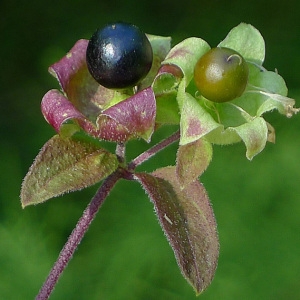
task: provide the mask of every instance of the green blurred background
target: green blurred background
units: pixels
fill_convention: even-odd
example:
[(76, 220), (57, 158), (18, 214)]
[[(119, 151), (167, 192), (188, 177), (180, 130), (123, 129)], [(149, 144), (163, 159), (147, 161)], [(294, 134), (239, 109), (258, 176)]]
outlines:
[[(48, 1), (2, 0), (0, 6), (1, 58), (0, 87), (1, 111), (0, 180), (0, 299), (33, 299), (47, 275), (60, 250), (97, 187), (66, 195), (43, 204), (22, 209), (19, 200), (21, 182), (38, 151), (55, 132), (44, 120), (40, 112), (40, 99), (49, 89), (58, 87), (57, 83), (47, 72), (47, 67), (63, 56), (79, 38), (89, 38), (93, 31), (107, 22), (122, 20), (134, 23), (147, 33), (172, 36), (174, 44), (189, 36), (201, 36), (213, 46), (223, 39), (231, 28), (242, 22), (250, 23), (259, 29), (265, 38), (267, 51), (265, 66), (271, 70), (277, 69), (285, 79), (290, 90), (290, 96), (300, 100), (299, 78), (300, 60), (299, 52), (300, 40), (299, 0), (273, 1), (267, 0), (247, 1), (174, 1), (166, 0), (126, 1), (60, 0)], [(214, 148), (214, 159), (202, 179), (209, 193), (217, 219), (221, 245), (219, 265), (212, 285), (201, 295), (199, 299), (299, 299), (300, 265), (300, 227), (299, 140), (300, 120), (298, 115), (289, 120), (275, 112), (266, 116), (276, 129), (277, 141), (275, 145), (268, 144), (265, 151), (249, 162), (245, 157), (245, 149), (242, 144)], [(181, 276), (172, 252), (159, 226), (153, 211), (153, 207), (137, 183), (120, 182), (105, 203), (50, 299), (102, 299), (107, 300), (134, 299), (195, 299), (194, 292)], [(140, 170), (152, 170), (161, 165), (173, 164), (176, 144), (144, 165)], [(128, 156), (132, 157), (147, 147), (143, 142), (129, 143)], [(155, 134), (154, 141), (158, 141), (167, 132), (171, 132), (174, 128), (168, 128)]]

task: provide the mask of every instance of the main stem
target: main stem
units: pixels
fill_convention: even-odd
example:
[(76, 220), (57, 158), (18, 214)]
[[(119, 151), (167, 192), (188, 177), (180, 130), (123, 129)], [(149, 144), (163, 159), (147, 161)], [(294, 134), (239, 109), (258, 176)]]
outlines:
[(58, 258), (38, 294), (36, 297), (36, 300), (43, 300), (48, 299), (53, 290), (56, 283), (72, 257), (76, 249), (89, 227), (91, 223), (94, 219), (99, 209), (115, 184), (120, 178), (120, 175), (117, 170), (107, 178), (97, 192), (92, 200), (84, 211), (82, 216), (79, 220), (76, 226), (69, 237), (65, 245), (61, 251)]

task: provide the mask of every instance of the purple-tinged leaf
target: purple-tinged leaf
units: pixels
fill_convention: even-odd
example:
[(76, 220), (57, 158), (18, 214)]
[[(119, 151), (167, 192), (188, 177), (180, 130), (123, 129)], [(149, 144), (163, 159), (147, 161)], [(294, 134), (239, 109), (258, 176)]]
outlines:
[(89, 142), (72, 139), (63, 139), (57, 134), (45, 144), (37, 156), (34, 162), (30, 168), (23, 182), (21, 192), (21, 202), (23, 207), (33, 204), (37, 204), (67, 192), (79, 190), (92, 185), (100, 181), (115, 171), (118, 166), (118, 161), (116, 156), (94, 144)]
[(251, 122), (248, 122), (240, 126), (234, 128), (235, 132), (239, 135), (245, 144), (245, 145), (247, 149), (246, 153), (246, 157), (250, 160), (256, 155), (261, 152), (264, 148), (268, 139), (268, 127), (266, 121), (261, 117), (256, 117), (258, 118), (254, 118)]
[(101, 136), (105, 135), (105, 139), (121, 142), (133, 137), (139, 137), (149, 141), (154, 130), (156, 111), (156, 105), (155, 96), (151, 87), (149, 87), (107, 109), (99, 117), (97, 121), (97, 126), (101, 132)]
[(62, 124), (71, 119), (84, 120), (85, 118), (73, 105), (70, 101), (57, 90), (54, 89), (47, 92), (44, 96), (41, 103), (41, 110), (44, 117), (49, 124), (59, 133)]
[(83, 66), (86, 66), (86, 51), (88, 43), (88, 40), (81, 39), (77, 41), (70, 51), (60, 60), (49, 67), (49, 73), (56, 77), (65, 93), (69, 90), (71, 80)]
[(184, 276), (193, 287), (198, 295), (207, 288), (211, 282), (215, 273), (219, 252), (219, 244), (215, 219), (208, 197), (204, 188), (200, 182), (196, 180), (181, 190), (176, 174), (175, 167), (167, 167), (155, 171), (151, 174), (141, 173), (136, 173), (134, 176), (141, 184), (154, 204), (156, 213), (163, 230), (166, 235), (173, 250), (179, 266)]
[(104, 87), (100, 85), (93, 79), (88, 70), (86, 62), (86, 49), (88, 44), (88, 40), (80, 39), (82, 40), (77, 41), (73, 47), (61, 60), (54, 64), (49, 68), (49, 72), (58, 80), (66, 96), (80, 112), (86, 117), (92, 121), (94, 121), (101, 111), (103, 109), (107, 107), (113, 101), (117, 101), (120, 99), (124, 99), (124, 95), (118, 92)]
[(200, 139), (185, 145), (180, 145), (177, 154), (176, 171), (181, 187), (185, 187), (186, 186), (197, 179), (206, 169), (211, 161), (212, 157), (212, 145), (204, 139)]
[[(98, 137), (104, 140), (109, 141), (120, 143), (125, 142), (135, 137), (134, 133), (130, 133), (127, 128), (119, 123), (115, 120), (105, 115), (100, 115), (97, 120), (97, 127), (100, 129), (95, 130), (94, 134), (93, 135)], [(90, 128), (89, 131), (92, 132), (93, 128)]]
[[(254, 118), (241, 108), (231, 102), (222, 104), (222, 109), (218, 113), (221, 123), (217, 122), (208, 111), (207, 108), (203, 107), (197, 100), (183, 89), (184, 84), (180, 83), (177, 96), (178, 101), (181, 106), (181, 112), (180, 129), (181, 133), (180, 138), (180, 145), (185, 145), (204, 137), (211, 143), (216, 144), (229, 144), (236, 143), (242, 140), (247, 148), (246, 157), (250, 160), (256, 155), (263, 150), (268, 139), (272, 140), (272, 136), (268, 136), (268, 127), (265, 120), (261, 117), (254, 117)], [(229, 126), (231, 122), (234, 126)], [(226, 120), (225, 115), (228, 115)]]
[(156, 103), (154, 94), (152, 88), (147, 88), (132, 96), (110, 107), (97, 117), (97, 126), (83, 116), (74, 106), (71, 102), (57, 90), (51, 90), (43, 97), (41, 105), (42, 113), (49, 124), (59, 133), (63, 124), (70, 119), (77, 120), (81, 128), (94, 137), (101, 139), (118, 142), (124, 142), (132, 138), (142, 138), (149, 141), (154, 130), (156, 111)]
[[(70, 120), (76, 120), (82, 129), (83, 129), (89, 134), (97, 138), (101, 138), (101, 136), (95, 125), (84, 117), (74, 106), (70, 101), (57, 90), (54, 89), (47, 92), (44, 96), (41, 103), (41, 110), (43, 115), (46, 120), (58, 133), (62, 134), (62, 130), (64, 123)], [(72, 134), (66, 135), (71, 136)]]
[(188, 93), (181, 91), (181, 83), (180, 85), (180, 89), (177, 96), (178, 101), (181, 105), (181, 115), (180, 128), (181, 132), (180, 145), (184, 145), (197, 140), (203, 137), (212, 131), (218, 128), (223, 126), (215, 121), (211, 115), (197, 102), (197, 100)]
[(163, 74), (167, 74), (165, 73), (172, 75), (176, 78), (180, 79), (183, 78), (184, 75), (182, 70), (178, 66), (170, 64), (165, 64), (161, 66), (157, 75), (158, 76), (159, 76)]

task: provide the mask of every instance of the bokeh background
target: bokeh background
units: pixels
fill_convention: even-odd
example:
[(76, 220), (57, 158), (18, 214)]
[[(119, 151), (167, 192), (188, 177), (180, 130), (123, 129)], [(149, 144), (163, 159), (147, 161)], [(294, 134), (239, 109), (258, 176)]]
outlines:
[[(276, 68), (285, 79), (290, 90), (290, 96), (297, 99), (300, 107), (299, 71), (300, 21), (299, 16), (300, 2), (295, 0), (283, 1), (260, 0), (254, 1), (223, 1), (209, 0), (175, 1), (165, 0), (126, 1), (60, 0), (47, 1), (1, 0), (0, 31), (1, 35), (0, 54), (0, 241), (0, 299), (33, 299), (47, 275), (60, 250), (97, 187), (59, 197), (43, 204), (22, 209), (19, 200), (21, 182), (38, 151), (55, 132), (44, 120), (40, 112), (40, 99), (49, 89), (58, 87), (57, 82), (47, 72), (47, 67), (63, 56), (79, 38), (89, 38), (95, 29), (108, 22), (122, 20), (136, 24), (147, 33), (172, 36), (174, 44), (187, 37), (196, 36), (202, 37), (213, 46), (223, 39), (231, 28), (242, 22), (250, 23), (260, 30), (265, 39), (267, 50), (265, 68), (272, 70)], [(219, 264), (213, 283), (198, 299), (299, 299), (300, 265), (300, 219), (299, 148), (300, 114), (289, 120), (275, 112), (266, 116), (276, 129), (277, 141), (275, 145), (268, 144), (265, 151), (249, 162), (245, 157), (245, 147), (241, 144), (224, 147), (214, 147), (214, 160), (202, 178), (210, 196), (217, 220), (221, 246)], [(159, 226), (153, 211), (153, 207), (137, 183), (120, 182), (108, 198), (57, 286), (51, 299), (99, 299), (110, 300), (169, 299), (173, 300), (195, 299), (194, 292), (181, 276), (172, 252)], [(152, 170), (161, 165), (173, 164), (176, 150), (176, 144), (144, 165), (140, 170)], [(128, 156), (133, 157), (148, 146), (142, 142), (129, 143)], [(155, 142), (175, 128), (167, 128), (154, 136)]]

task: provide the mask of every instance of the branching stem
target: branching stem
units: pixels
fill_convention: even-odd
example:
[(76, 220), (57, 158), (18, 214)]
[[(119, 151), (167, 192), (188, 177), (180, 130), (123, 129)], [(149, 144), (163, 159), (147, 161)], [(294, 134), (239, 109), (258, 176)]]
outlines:
[(134, 159), (129, 163), (128, 168), (130, 170), (134, 170), (137, 166), (141, 164), (156, 154), (160, 151), (164, 149), (168, 146), (176, 141), (180, 138), (180, 134), (179, 130), (177, 131), (167, 138), (163, 140), (151, 148), (141, 154)]

